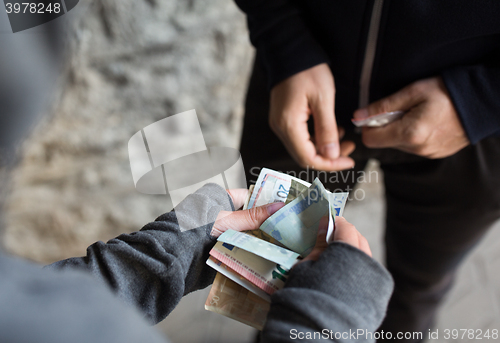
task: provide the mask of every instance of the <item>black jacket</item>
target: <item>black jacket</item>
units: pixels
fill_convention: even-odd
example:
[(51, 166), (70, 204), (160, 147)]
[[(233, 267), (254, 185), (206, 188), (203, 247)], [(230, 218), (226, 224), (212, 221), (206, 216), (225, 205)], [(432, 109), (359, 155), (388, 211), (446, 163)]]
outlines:
[(438, 75), (442, 76), (471, 142), (475, 143), (484, 138), (500, 134), (500, 0), (355, 0), (351, 1), (335, 0), (292, 1), (288, 0), (235, 0), (240, 8), (247, 13), (251, 39), (267, 70), (270, 88), (293, 74), (324, 62), (329, 63), (335, 78), (336, 90), (336, 110), (337, 120), (340, 125), (349, 125), (354, 110), (371, 102), (389, 95), (417, 80)]

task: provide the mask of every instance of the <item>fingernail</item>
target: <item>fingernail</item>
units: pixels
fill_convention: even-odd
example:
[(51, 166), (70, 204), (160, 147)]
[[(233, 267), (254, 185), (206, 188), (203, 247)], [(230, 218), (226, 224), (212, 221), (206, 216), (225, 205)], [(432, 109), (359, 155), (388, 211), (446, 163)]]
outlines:
[(268, 205), (267, 205), (266, 209), (269, 215), (271, 215), (278, 211), (280, 209), (284, 206), (284, 203), (280, 202), (275, 202)]
[(331, 159), (334, 159), (338, 158), (340, 153), (339, 146), (337, 143), (330, 143), (323, 146), (323, 150), (322, 152), (324, 157)]
[(369, 113), (367, 109), (365, 108), (361, 109), (359, 109), (353, 113), (355, 114), (353, 115), (355, 119), (364, 119), (368, 117), (369, 117)]

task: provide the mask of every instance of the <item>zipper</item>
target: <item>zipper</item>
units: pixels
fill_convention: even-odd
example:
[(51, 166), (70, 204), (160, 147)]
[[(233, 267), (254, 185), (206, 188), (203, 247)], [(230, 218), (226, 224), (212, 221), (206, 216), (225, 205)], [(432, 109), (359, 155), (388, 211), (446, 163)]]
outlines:
[(369, 96), (370, 86), (374, 62), (381, 19), (384, 0), (375, 0), (372, 11), (367, 41), (360, 80), (359, 108), (367, 107), (369, 103)]

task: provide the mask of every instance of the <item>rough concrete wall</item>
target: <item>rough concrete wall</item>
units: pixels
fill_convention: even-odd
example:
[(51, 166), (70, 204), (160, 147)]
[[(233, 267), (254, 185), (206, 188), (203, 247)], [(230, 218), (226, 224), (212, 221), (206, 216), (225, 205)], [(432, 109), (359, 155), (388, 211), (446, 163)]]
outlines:
[(128, 139), (140, 129), (167, 116), (196, 108), (207, 146), (238, 146), (244, 93), (253, 52), (248, 40), (245, 19), (231, 0), (104, 0), (80, 2), (88, 8), (80, 19), (74, 22), (70, 37), (71, 52), (64, 78), (64, 90), (52, 114), (41, 123), (24, 147), (22, 161), (13, 174), (12, 191), (6, 207), (5, 245), (10, 251), (38, 261), (47, 262), (84, 253), (86, 246), (98, 240), (106, 240), (120, 233), (136, 230), (171, 207), (164, 197), (139, 194), (134, 188), (129, 165), (127, 147)]

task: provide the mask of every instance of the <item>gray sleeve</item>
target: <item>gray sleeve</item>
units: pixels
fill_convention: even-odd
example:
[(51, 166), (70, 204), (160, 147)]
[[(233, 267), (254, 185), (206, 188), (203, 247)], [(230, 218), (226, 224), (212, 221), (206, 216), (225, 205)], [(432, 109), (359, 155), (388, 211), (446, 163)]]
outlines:
[(142, 315), (119, 299), (105, 286), (86, 273), (72, 270), (61, 271), (43, 270), (38, 266), (4, 254), (0, 251), (0, 343), (23, 343), (27, 342), (46, 343), (144, 343), (166, 343), (165, 338), (145, 321)]
[[(57, 269), (75, 269), (86, 270), (107, 284), (122, 298), (139, 309), (154, 323), (161, 321), (175, 308), (182, 296), (211, 284), (216, 272), (205, 263), (216, 240), (210, 234), (214, 222), (220, 210), (232, 211), (233, 206), (229, 196), (223, 188), (215, 184), (208, 184), (189, 196), (175, 210), (161, 216), (154, 222), (148, 224), (137, 232), (121, 235), (105, 243), (98, 242), (88, 247), (86, 257), (72, 258), (54, 263), (48, 268)], [(190, 212), (199, 220), (200, 226), (195, 229), (184, 231), (180, 230), (175, 212), (180, 216), (189, 216)]]
[(367, 332), (374, 334), (384, 318), (387, 305), (393, 290), (393, 281), (387, 270), (374, 260), (359, 250), (347, 244), (337, 242), (330, 245), (316, 262), (304, 262), (293, 268), (285, 287), (272, 296), (271, 308), (261, 338), (261, 342), (323, 341), (345, 342), (349, 341), (364, 342), (372, 342), (376, 341)]

